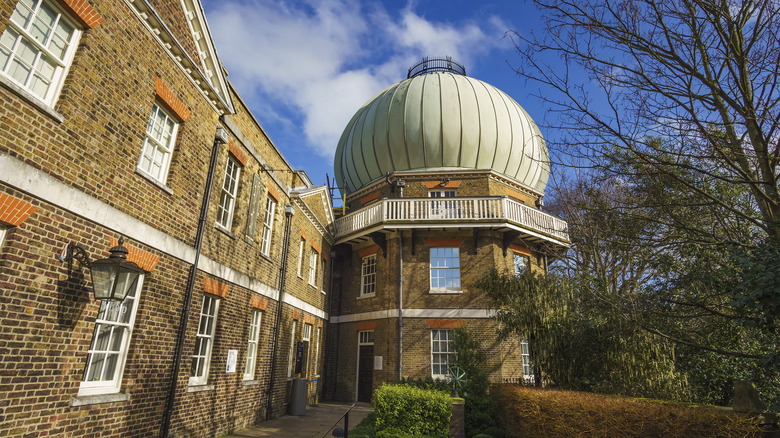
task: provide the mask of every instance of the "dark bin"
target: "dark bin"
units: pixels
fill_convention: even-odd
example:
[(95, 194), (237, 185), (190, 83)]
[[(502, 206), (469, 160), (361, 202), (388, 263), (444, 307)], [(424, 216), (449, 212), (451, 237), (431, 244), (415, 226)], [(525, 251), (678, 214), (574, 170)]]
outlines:
[(308, 387), (308, 383), (305, 379), (295, 378), (292, 385), (291, 397), (288, 411), (289, 415), (300, 416), (305, 416), (306, 410)]

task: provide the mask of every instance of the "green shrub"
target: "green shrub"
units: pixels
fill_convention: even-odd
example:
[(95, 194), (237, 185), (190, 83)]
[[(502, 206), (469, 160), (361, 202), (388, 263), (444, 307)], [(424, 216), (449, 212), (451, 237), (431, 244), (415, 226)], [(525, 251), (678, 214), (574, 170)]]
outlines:
[(481, 433), (476, 435), (475, 435), (471, 438), (493, 438), (492, 436), (487, 434)]
[(496, 427), (490, 427), (482, 431), (481, 435), (487, 435), (493, 438), (504, 438), (506, 437), (506, 433), (503, 429)]
[(377, 437), (386, 430), (395, 429), (416, 436), (424, 435), (433, 436), (447, 436), (449, 432), (449, 426), (451, 415), (451, 399), (448, 393), (434, 390), (424, 390), (419, 388), (402, 385), (383, 385), (376, 390), (374, 395)]
[(405, 385), (427, 390), (436, 390), (443, 391), (448, 393), (452, 393), (452, 387), (450, 383), (444, 380), (438, 379), (435, 380), (429, 376), (423, 379), (415, 379), (407, 377), (403, 378), (399, 381), (392, 384), (397, 385)]
[(488, 392), (490, 387), (489, 376), (484, 366), (486, 359), (485, 353), (473, 337), (468, 327), (462, 327), (455, 330), (454, 335), (455, 350), (457, 351), (455, 365), (465, 372), (467, 380), (463, 386), (461, 395), (465, 400), (464, 413), (465, 431), (466, 437), (472, 437), (489, 427), (495, 426), (495, 402)]
[(395, 428), (385, 429), (380, 431), (376, 434), (376, 438), (411, 438), (411, 435), (405, 432)]
[(376, 435), (376, 429), (375, 427), (376, 417), (373, 411), (367, 417), (363, 419), (360, 423), (349, 431), (349, 437), (354, 438), (374, 438)]

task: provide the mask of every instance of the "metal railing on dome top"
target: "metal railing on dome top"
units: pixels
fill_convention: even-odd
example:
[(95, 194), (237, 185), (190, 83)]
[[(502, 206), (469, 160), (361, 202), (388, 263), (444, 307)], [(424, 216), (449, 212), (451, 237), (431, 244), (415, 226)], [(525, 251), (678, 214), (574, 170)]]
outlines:
[(424, 57), (421, 62), (409, 68), (408, 72), (407, 79), (424, 74), (434, 72), (449, 72), (466, 76), (465, 66), (453, 60), (450, 56), (442, 58), (439, 57), (435, 58)]

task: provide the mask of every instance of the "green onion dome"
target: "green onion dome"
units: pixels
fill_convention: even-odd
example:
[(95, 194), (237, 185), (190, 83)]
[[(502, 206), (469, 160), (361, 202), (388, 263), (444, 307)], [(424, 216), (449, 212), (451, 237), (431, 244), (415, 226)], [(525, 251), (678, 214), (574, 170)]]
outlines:
[(542, 193), (549, 177), (549, 155), (543, 138), (538, 128), (526, 111), (509, 96), (491, 85), (476, 79), (450, 71), (435, 71), (422, 73), (397, 83), (380, 92), (359, 109), (345, 128), (338, 144), (334, 161), (336, 182), (345, 195), (351, 193), (393, 171), (428, 170), (491, 169)]

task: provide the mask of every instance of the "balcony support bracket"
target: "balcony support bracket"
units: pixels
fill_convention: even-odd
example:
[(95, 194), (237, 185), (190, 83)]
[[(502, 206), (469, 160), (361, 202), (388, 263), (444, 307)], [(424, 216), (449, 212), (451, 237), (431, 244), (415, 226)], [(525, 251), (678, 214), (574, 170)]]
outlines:
[(511, 230), (503, 233), (503, 255), (505, 256), (507, 255), (507, 251), (509, 247), (516, 238), (520, 236), (521, 233), (518, 231)]
[(382, 250), (384, 256), (387, 257), (387, 239), (385, 234), (381, 232), (377, 231), (369, 234), (369, 236)]

